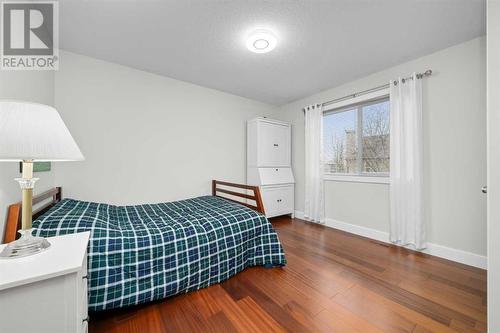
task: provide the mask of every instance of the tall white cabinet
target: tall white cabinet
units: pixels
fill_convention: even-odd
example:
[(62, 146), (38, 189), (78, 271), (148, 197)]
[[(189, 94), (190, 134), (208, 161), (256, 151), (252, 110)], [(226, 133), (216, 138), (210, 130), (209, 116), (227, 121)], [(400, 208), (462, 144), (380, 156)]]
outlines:
[(294, 215), (294, 179), (291, 167), (291, 126), (289, 123), (262, 117), (247, 121), (247, 184), (260, 187), (264, 206), (267, 217), (271, 217), (289, 214)]

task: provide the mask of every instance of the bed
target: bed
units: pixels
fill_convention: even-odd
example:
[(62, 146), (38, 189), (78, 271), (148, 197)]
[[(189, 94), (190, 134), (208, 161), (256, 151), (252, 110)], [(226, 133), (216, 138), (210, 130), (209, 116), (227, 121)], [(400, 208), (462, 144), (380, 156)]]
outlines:
[(91, 231), (88, 254), (89, 309), (95, 311), (135, 305), (203, 288), (227, 279), (248, 267), (260, 265), (268, 267), (282, 266), (286, 264), (285, 256), (277, 235), (264, 215), (258, 189), (255, 195), (241, 194), (246, 199), (256, 198), (257, 206), (252, 206), (246, 202), (240, 203), (217, 195), (219, 190), (229, 195), (237, 193), (217, 186), (226, 183), (213, 181), (213, 195), (166, 203), (120, 206), (69, 199), (62, 199), (39, 215), (33, 223), (36, 235), (47, 237), (64, 234)]

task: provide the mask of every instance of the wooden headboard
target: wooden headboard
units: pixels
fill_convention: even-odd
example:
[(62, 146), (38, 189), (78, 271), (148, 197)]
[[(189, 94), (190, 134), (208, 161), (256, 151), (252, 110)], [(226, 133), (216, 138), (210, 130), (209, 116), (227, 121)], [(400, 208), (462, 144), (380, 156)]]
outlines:
[[(14, 204), (10, 205), (8, 209), (8, 214), (3, 241), (3, 243), (7, 243), (15, 240), (18, 235), (17, 231), (21, 228), (21, 202)], [(33, 205), (36, 205), (45, 201), (48, 201), (33, 212), (33, 219), (35, 219), (44, 213), (52, 207), (62, 199), (62, 187), (56, 187), (43, 193), (33, 197)]]
[[(222, 197), (226, 199), (243, 205), (263, 214), (265, 214), (265, 212), (259, 188), (258, 186), (254, 186), (232, 183), (214, 180), (212, 180), (212, 195)], [(218, 192), (245, 199), (251, 200), (255, 202), (255, 206), (247, 202), (243, 202), (232, 199), (225, 196), (217, 195)], [(241, 189), (253, 191), (253, 194), (241, 193), (227, 189), (231, 187)]]

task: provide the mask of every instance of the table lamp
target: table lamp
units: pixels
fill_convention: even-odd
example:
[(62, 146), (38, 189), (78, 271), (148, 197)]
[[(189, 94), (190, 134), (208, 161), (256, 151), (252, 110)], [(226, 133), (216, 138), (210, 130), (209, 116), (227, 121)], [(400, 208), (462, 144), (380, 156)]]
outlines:
[(45, 238), (32, 236), (32, 200), (34, 184), (39, 178), (33, 178), (33, 161), (75, 161), (84, 159), (82, 154), (56, 109), (47, 105), (20, 101), (0, 100), (0, 161), (15, 162), (22, 161), (22, 177), (14, 179), (19, 182), (22, 192), (22, 211), (21, 216), (22, 228), (19, 232), (22, 237), (8, 244), (0, 254), (1, 258), (13, 258), (31, 255), (42, 251), (51, 245)]

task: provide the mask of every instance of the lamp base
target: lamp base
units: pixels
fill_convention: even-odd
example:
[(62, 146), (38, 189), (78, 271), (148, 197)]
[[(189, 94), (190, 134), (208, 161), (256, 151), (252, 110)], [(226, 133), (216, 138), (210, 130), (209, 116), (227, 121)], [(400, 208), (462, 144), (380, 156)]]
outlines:
[(44, 238), (40, 237), (36, 237), (32, 235), (33, 228), (29, 229), (17, 231), (21, 234), (20, 238), (8, 244), (3, 250), (0, 254), (0, 258), (16, 258), (28, 256), (39, 253), (46, 249), (50, 247), (50, 243)]

